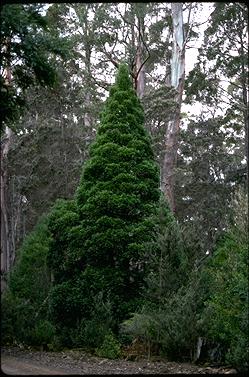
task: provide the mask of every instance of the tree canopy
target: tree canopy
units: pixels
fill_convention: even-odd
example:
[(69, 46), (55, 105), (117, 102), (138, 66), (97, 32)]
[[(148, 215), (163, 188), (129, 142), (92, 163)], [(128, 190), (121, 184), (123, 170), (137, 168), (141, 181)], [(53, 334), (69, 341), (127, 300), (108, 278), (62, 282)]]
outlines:
[(0, 34), (1, 56), (0, 67), (1, 65), (0, 92), (1, 122), (10, 123), (15, 120), (23, 109), (25, 102), (25, 96), (27, 89), (35, 83), (45, 86), (50, 86), (56, 83), (57, 78), (57, 74), (55, 66), (55, 55), (65, 57), (67, 50), (66, 41), (57, 37), (51, 33), (47, 17), (41, 13), (43, 8), (43, 4), (6, 4), (1, 6), (0, 18), (1, 26)]

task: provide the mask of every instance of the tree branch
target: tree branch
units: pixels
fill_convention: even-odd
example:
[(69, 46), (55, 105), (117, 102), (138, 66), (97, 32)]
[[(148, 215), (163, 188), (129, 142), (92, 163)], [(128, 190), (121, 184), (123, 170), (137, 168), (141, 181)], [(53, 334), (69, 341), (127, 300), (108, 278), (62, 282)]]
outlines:
[(186, 46), (187, 40), (188, 42), (188, 37), (193, 26), (193, 21), (190, 26), (190, 17), (193, 5), (191, 2), (188, 15), (187, 25), (188, 27), (187, 31), (186, 36), (184, 39), (183, 48), (182, 47), (183, 52)]
[(111, 84), (104, 82), (103, 82), (96, 80), (96, 78), (92, 75), (91, 74), (91, 78), (95, 83), (97, 85), (105, 90), (107, 90), (108, 91), (111, 85)]
[(141, 40), (143, 44), (146, 49), (148, 55), (143, 62), (139, 68), (139, 69), (136, 73), (136, 75), (132, 74), (133, 78), (136, 80), (141, 70), (150, 57), (150, 53), (146, 43), (145, 42), (142, 35), (141, 30), (137, 25), (127, 20), (117, 8), (118, 15), (119, 14), (124, 22), (132, 26), (132, 27), (136, 27), (137, 31), (138, 31), (139, 37)]

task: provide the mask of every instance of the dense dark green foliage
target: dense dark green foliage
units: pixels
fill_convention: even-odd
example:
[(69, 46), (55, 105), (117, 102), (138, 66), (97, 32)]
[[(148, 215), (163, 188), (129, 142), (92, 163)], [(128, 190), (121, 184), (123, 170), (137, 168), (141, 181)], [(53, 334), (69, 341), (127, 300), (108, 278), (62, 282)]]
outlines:
[[(49, 246), (49, 251), (47, 260), (50, 267), (53, 272), (54, 280), (57, 282), (65, 281), (69, 277), (74, 275), (74, 271), (72, 267), (75, 263), (77, 259), (76, 250), (76, 245), (74, 233), (74, 228), (79, 222), (79, 216), (76, 208), (75, 201), (63, 200), (61, 199), (56, 202), (49, 215), (49, 230), (51, 234), (51, 240)], [(74, 245), (74, 253), (69, 248), (72, 241)]]
[[(150, 278), (147, 291), (147, 300), (141, 311), (134, 314), (132, 318), (123, 322), (123, 331), (150, 343), (151, 349), (159, 349), (161, 353), (173, 359), (181, 359), (188, 358), (202, 362), (208, 361), (231, 364), (239, 370), (248, 370), (248, 355), (249, 349), (248, 336), (248, 240), (246, 216), (246, 195), (239, 193), (237, 197), (237, 206), (233, 218), (236, 222), (223, 236), (216, 245), (215, 252), (200, 263), (190, 266), (187, 262), (187, 271), (183, 263), (183, 271), (189, 272), (188, 278), (183, 279), (175, 289), (168, 285), (168, 276), (164, 271), (161, 275), (160, 271), (163, 261), (170, 250), (158, 261), (159, 272)], [(176, 270), (169, 262), (169, 269), (175, 277), (180, 278), (182, 274), (181, 269)], [(203, 344), (199, 358), (196, 353), (197, 342), (198, 338), (202, 338)], [(189, 246), (185, 245), (184, 249), (188, 250)], [(166, 228), (170, 229), (170, 221)]]
[(148, 268), (149, 245), (156, 240), (155, 218), (159, 197), (159, 171), (154, 159), (149, 137), (143, 125), (144, 120), (143, 109), (133, 89), (126, 65), (120, 65), (115, 84), (111, 89), (102, 116), (96, 139), (90, 149), (90, 158), (84, 166), (80, 184), (76, 194), (76, 202), (73, 209), (70, 203), (60, 202), (51, 214), (49, 227), (53, 238), (51, 245), (49, 261), (54, 274), (55, 283), (51, 295), (51, 315), (61, 326), (74, 327), (85, 319), (85, 323), (95, 314), (94, 300), (99, 294), (103, 294), (103, 303), (110, 301), (114, 327), (116, 331), (119, 323), (138, 307)]
[(159, 181), (158, 168), (155, 164), (149, 138), (143, 126), (144, 117), (142, 108), (135, 94), (128, 76), (128, 71), (125, 66), (121, 66), (117, 78), (116, 83), (112, 88), (103, 113), (96, 140), (90, 150), (90, 159), (85, 166), (79, 188), (77, 192), (77, 202), (82, 220), (83, 235), (85, 246), (84, 263), (102, 268), (111, 268), (110, 273), (118, 271), (120, 285), (115, 294), (127, 301), (138, 291), (143, 280), (144, 268), (146, 262), (145, 241), (151, 241), (153, 236), (155, 205), (159, 197)]
[[(67, 43), (50, 32), (48, 21), (46, 17), (42, 15), (42, 5), (36, 4), (6, 4), (0, 7), (0, 21), (1, 27), (0, 34), (1, 56), (0, 64), (1, 68), (0, 87), (1, 122), (11, 122), (17, 119), (24, 107), (25, 103), (26, 90), (34, 84), (40, 84), (44, 86), (50, 86), (56, 83), (57, 77), (54, 58), (55, 55), (65, 56), (67, 52)], [(6, 75), (10, 75), (9, 76), (6, 82)]]
[(105, 357), (111, 359), (115, 359), (120, 357), (121, 355), (121, 349), (120, 344), (115, 338), (112, 333), (108, 333), (110, 334), (106, 334), (103, 342), (102, 346), (96, 350), (97, 355), (101, 357)]
[(237, 227), (228, 232), (220, 242), (212, 258), (210, 259), (204, 272), (206, 276), (206, 282), (208, 289), (208, 296), (204, 303), (205, 306), (199, 324), (202, 335), (210, 342), (220, 346), (221, 352), (219, 356), (221, 360), (236, 366), (239, 370), (248, 368), (249, 350), (248, 327), (249, 326), (248, 313), (249, 304), (248, 299), (248, 237), (246, 233)]
[(157, 222), (157, 243), (150, 252), (151, 270), (147, 278), (147, 287), (144, 291), (144, 304), (140, 311), (134, 313), (133, 317), (124, 322), (122, 326), (123, 331), (134, 336), (138, 336), (144, 341), (150, 344), (151, 349), (155, 349), (159, 350), (168, 356), (177, 357), (188, 350), (186, 344), (191, 343), (189, 336), (189, 328), (193, 320), (193, 316), (190, 310), (186, 310), (187, 315), (182, 318), (183, 310), (188, 307), (189, 294), (184, 297), (186, 290), (185, 285), (188, 280), (187, 271), (188, 259), (185, 253), (185, 249), (180, 228), (169, 207), (164, 197), (161, 196)]
[(54, 328), (47, 318), (48, 302), (48, 296), (51, 285), (50, 274), (48, 270), (46, 261), (50, 238), (47, 226), (47, 218), (42, 218), (35, 228), (25, 240), (22, 246), (18, 252), (16, 263), (10, 274), (8, 289), (4, 293), (2, 299), (1, 327), (3, 343), (11, 343), (15, 341), (22, 343), (36, 345), (46, 344), (52, 341), (54, 333)]

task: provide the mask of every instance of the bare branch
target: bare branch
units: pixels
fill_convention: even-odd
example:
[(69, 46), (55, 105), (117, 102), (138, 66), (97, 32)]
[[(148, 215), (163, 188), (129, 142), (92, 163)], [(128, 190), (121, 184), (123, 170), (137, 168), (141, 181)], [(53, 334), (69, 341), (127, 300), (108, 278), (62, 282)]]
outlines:
[(142, 35), (141, 30), (137, 25), (127, 20), (117, 8), (117, 11), (120, 16), (124, 22), (132, 26), (132, 27), (136, 27), (137, 31), (138, 31), (139, 37), (141, 40), (143, 44), (146, 49), (148, 55), (143, 62), (139, 68), (138, 73), (137, 71), (135, 77), (134, 74), (132, 75), (135, 79), (136, 80), (141, 70), (150, 57), (150, 53), (146, 43), (145, 42)]
[(112, 54), (114, 50), (118, 41), (118, 33), (116, 32), (115, 34), (116, 38), (112, 49), (111, 52)]
[[(112, 84), (106, 83), (108, 82), (99, 81), (92, 75), (91, 74), (91, 78), (95, 83), (95, 84), (107, 91), (108, 91), (111, 85)], [(101, 61), (104, 62), (106, 61)]]
[(101, 51), (102, 51), (113, 65), (117, 68), (119, 67), (119, 62), (117, 60), (113, 59), (113, 58), (110, 53), (106, 51), (107, 50), (103, 48)]
[(141, 70), (150, 57), (150, 55), (148, 55), (140, 66), (137, 72), (136, 73), (135, 78), (136, 80)]
[(193, 26), (193, 21), (190, 26), (190, 20), (191, 12), (193, 7), (193, 3), (191, 3), (190, 6), (188, 16), (187, 24), (188, 28), (187, 31), (185, 39), (184, 37), (184, 42), (182, 50), (184, 51), (184, 50), (186, 46), (187, 40), (188, 42), (188, 37)]

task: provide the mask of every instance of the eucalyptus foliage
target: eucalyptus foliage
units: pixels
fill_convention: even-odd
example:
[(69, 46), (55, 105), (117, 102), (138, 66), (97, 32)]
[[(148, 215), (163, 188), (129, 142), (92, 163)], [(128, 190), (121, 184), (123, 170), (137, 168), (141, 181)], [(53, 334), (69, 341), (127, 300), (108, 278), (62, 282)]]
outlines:
[(247, 54), (248, 36), (248, 9), (244, 4), (235, 3), (215, 2), (213, 6), (204, 35), (203, 43), (199, 51), (198, 61), (186, 79), (186, 102), (194, 105), (197, 101), (202, 107), (201, 113), (194, 122), (191, 118), (186, 129), (182, 131), (179, 152), (176, 190), (177, 204), (177, 215), (180, 220), (194, 227), (196, 233), (200, 235), (201, 253), (213, 250), (215, 243), (223, 229), (227, 229), (231, 205), (231, 197), (238, 186), (246, 185), (247, 175), (246, 159), (248, 159), (248, 117), (247, 113), (248, 103), (247, 97), (248, 85), (248, 58)]
[[(176, 199), (177, 217), (182, 225), (184, 223), (185, 231), (185, 235), (190, 234), (192, 227), (195, 233), (192, 237), (197, 238), (200, 245), (198, 258), (202, 258), (208, 249), (211, 253), (216, 241), (224, 228), (228, 227), (228, 222), (231, 215), (231, 204), (232, 196), (238, 185), (244, 185), (246, 180), (245, 173), (245, 169), (241, 163), (244, 157), (243, 148), (241, 144), (241, 137), (234, 131), (230, 122), (222, 116), (212, 117), (207, 118), (202, 115), (195, 120), (191, 119), (188, 123), (186, 129), (181, 131), (180, 136), (181, 139), (178, 152), (178, 168), (176, 174)], [(235, 151), (233, 153), (228, 153), (229, 148)]]

